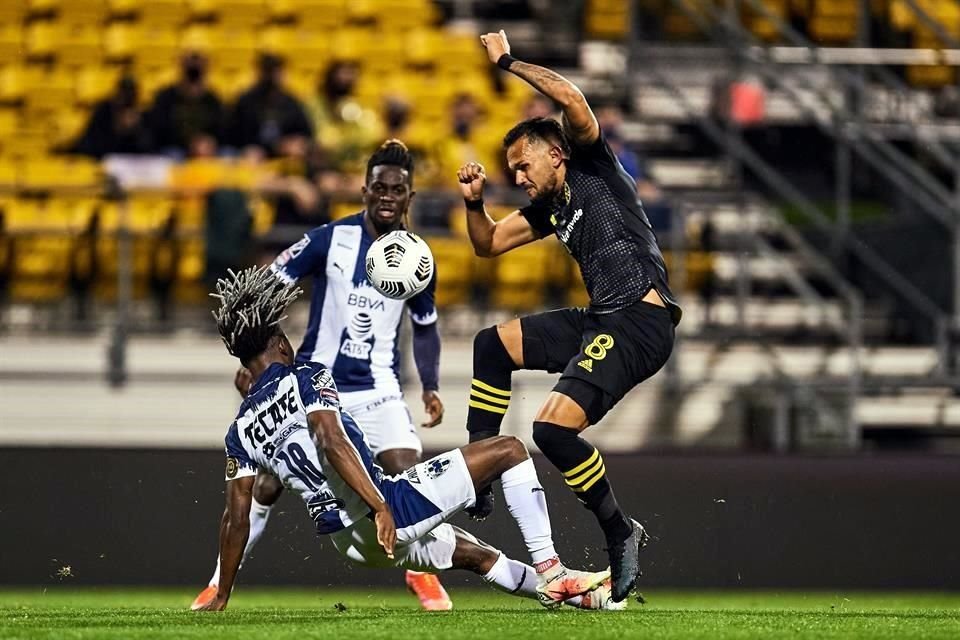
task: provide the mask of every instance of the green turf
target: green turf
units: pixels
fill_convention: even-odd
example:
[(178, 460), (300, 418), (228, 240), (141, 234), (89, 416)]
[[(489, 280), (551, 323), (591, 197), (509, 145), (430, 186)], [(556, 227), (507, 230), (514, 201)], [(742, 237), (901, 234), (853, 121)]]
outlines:
[(457, 589), (451, 591), (457, 610), (447, 613), (421, 613), (409, 595), (399, 591), (245, 589), (237, 592), (227, 613), (201, 614), (185, 610), (194, 594), (183, 590), (37, 590), (0, 591), (0, 638), (111, 639), (177, 638), (282, 639), (323, 638), (333, 640), (360, 638), (454, 640), (519, 639), (583, 640), (625, 638), (702, 638), (706, 639), (749, 638), (960, 638), (960, 594), (784, 592), (650, 592), (646, 606), (632, 602), (627, 612), (544, 611), (536, 603), (485, 591)]

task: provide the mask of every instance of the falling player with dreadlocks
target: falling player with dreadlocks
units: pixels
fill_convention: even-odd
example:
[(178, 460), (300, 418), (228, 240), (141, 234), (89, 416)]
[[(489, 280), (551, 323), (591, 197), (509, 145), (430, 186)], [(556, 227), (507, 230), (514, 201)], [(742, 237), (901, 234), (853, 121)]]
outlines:
[[(367, 566), (398, 567), (433, 572), (454, 568), (472, 571), (498, 589), (523, 597), (536, 598), (549, 609), (566, 604), (585, 609), (622, 609), (611, 601), (609, 572), (591, 573), (567, 569), (560, 561), (554, 548), (545, 497), (533, 464), (521, 440), (503, 435), (441, 454), (398, 475), (387, 476), (378, 464), (356, 419), (343, 408), (332, 370), (312, 361), (295, 362), (294, 350), (279, 325), (287, 306), (301, 293), (293, 284), (279, 286), (275, 277), (266, 267), (248, 269), (218, 281), (215, 295), (221, 302), (214, 314), (224, 345), (249, 371), (253, 382), (225, 438), (226, 507), (221, 522), (219, 541), (221, 568), (213, 596), (197, 608), (217, 612), (227, 606), (250, 532), (249, 516), (258, 469), (263, 468), (303, 499), (319, 534), (329, 535), (336, 549), (350, 560)], [(513, 560), (446, 521), (474, 503), (477, 488), (500, 479), (508, 507), (520, 530), (534, 567)]]
[[(441, 422), (444, 408), (437, 392), (440, 343), (434, 299), (435, 277), (426, 290), (404, 302), (386, 298), (368, 283), (364, 268), (367, 250), (376, 238), (404, 226), (413, 192), (414, 161), (410, 152), (400, 140), (388, 140), (370, 157), (362, 194), (366, 210), (312, 230), (277, 257), (270, 269), (280, 281), (290, 284), (312, 276), (313, 290), (307, 330), (296, 357), (298, 361), (315, 361), (327, 364), (340, 391), (342, 405), (358, 418), (379, 465), (389, 474), (397, 474), (418, 463), (422, 447), (409, 411), (404, 401), (399, 383), (397, 338), (405, 308), (412, 321), (414, 357), (423, 389), (422, 400), (431, 420), (422, 426), (432, 428)], [(263, 533), (270, 513), (284, 488), (278, 479), (267, 473), (261, 473), (255, 485), (251, 515), (251, 533), (243, 557), (247, 557)], [(453, 603), (435, 575), (410, 571), (406, 573), (406, 586), (417, 595), (424, 609), (449, 610)], [(207, 588), (196, 599), (193, 607), (198, 607), (215, 594), (221, 566), (219, 562)], [(246, 370), (238, 371), (238, 389), (243, 395), (249, 382)]]
[[(578, 88), (556, 72), (512, 58), (504, 31), (480, 37), (491, 62), (523, 79), (562, 107), (563, 123), (537, 117), (517, 124), (503, 139), (509, 168), (532, 202), (495, 223), (485, 211), (482, 197), (486, 177), (482, 165), (467, 163), (457, 173), (466, 205), (469, 236), (478, 255), (492, 257), (554, 233), (579, 265), (590, 299), (589, 309), (562, 309), (528, 316), (479, 331), (474, 341), (474, 366), (467, 425), (472, 443), (497, 435), (511, 396), (511, 371), (533, 369), (563, 374), (534, 419), (533, 438), (546, 457), (560, 470), (566, 483), (597, 519), (605, 535), (613, 581), (613, 600), (624, 600), (637, 579), (639, 550), (648, 537), (642, 526), (622, 512), (613, 494), (600, 452), (579, 435), (602, 418), (631, 388), (653, 375), (664, 365), (672, 350), (675, 326), (682, 315), (668, 286), (665, 265), (654, 234), (637, 195), (635, 182), (627, 175), (604, 138), (592, 110)], [(492, 493), (485, 487), (471, 513), (481, 519), (493, 509)]]

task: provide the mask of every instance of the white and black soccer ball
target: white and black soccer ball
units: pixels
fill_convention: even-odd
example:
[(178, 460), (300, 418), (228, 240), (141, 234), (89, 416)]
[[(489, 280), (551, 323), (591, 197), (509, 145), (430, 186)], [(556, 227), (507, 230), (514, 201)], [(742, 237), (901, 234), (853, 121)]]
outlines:
[(423, 291), (431, 281), (435, 268), (433, 255), (427, 243), (420, 237), (406, 230), (396, 230), (382, 236), (373, 242), (368, 251), (365, 264), (367, 278), (374, 288), (385, 296), (392, 299), (405, 300)]

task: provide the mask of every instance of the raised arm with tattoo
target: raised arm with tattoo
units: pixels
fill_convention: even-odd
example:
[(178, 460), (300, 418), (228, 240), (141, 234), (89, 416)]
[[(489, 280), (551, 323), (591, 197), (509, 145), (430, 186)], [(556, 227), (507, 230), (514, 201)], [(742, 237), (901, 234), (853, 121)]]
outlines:
[(510, 55), (510, 46), (505, 33), (502, 29), (497, 33), (491, 33), (481, 36), (481, 41), (487, 51), (490, 61), (526, 81), (540, 92), (560, 105), (563, 112), (563, 122), (567, 135), (573, 143), (579, 146), (586, 146), (596, 141), (599, 136), (599, 125), (582, 92), (571, 82), (559, 74), (547, 68), (517, 60)]

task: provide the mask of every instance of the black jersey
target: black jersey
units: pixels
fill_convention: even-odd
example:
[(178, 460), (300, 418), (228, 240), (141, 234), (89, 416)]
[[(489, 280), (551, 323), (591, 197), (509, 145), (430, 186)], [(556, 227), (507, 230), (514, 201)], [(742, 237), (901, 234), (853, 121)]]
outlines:
[(675, 323), (679, 322), (681, 311), (668, 287), (666, 267), (654, 233), (638, 197), (635, 181), (626, 173), (602, 134), (594, 143), (583, 147), (574, 146), (567, 167), (566, 181), (561, 194), (550, 203), (533, 203), (519, 211), (542, 237), (555, 233), (579, 265), (591, 301), (590, 310), (596, 313), (609, 313), (621, 310), (639, 301), (655, 287), (667, 305)]

